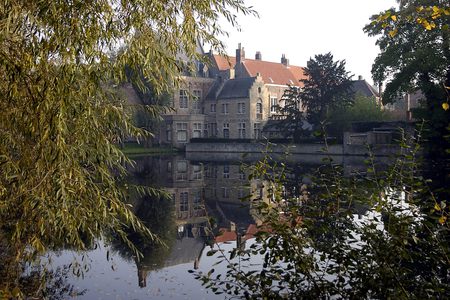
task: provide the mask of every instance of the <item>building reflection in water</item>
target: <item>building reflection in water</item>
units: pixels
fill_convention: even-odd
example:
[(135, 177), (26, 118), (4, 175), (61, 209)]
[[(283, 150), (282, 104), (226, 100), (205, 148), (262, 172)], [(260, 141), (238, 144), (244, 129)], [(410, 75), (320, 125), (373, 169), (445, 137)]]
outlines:
[[(190, 162), (182, 156), (165, 156), (157, 157), (153, 156), (135, 158), (136, 166), (132, 171), (133, 177), (131, 181), (136, 184), (161, 187), (171, 196), (170, 208), (166, 205), (168, 201), (161, 199), (152, 199), (147, 196), (130, 199), (136, 214), (144, 220), (153, 232), (159, 235), (168, 247), (161, 246), (154, 243), (139, 245), (140, 240), (134, 240), (138, 245), (144, 256), (141, 260), (137, 261), (139, 287), (147, 287), (147, 279), (149, 272), (166, 267), (189, 263), (198, 269), (203, 251), (206, 246), (221, 242), (236, 241), (242, 244), (248, 239), (252, 237), (256, 230), (255, 220), (249, 202), (244, 202), (240, 200), (249, 195), (252, 190), (262, 189), (257, 193), (258, 197), (264, 195), (263, 185), (256, 180), (249, 182), (247, 174), (242, 169), (239, 163)], [(171, 218), (163, 217), (169, 209)], [(210, 218), (214, 219), (213, 226)], [(133, 252), (127, 252), (130, 256)]]
[[(260, 222), (258, 217), (251, 205), (256, 200), (270, 202), (270, 184), (258, 179), (248, 179), (248, 170), (244, 170), (239, 162), (232, 162), (220, 160), (198, 161), (189, 161), (183, 156), (178, 156), (152, 156), (135, 158), (136, 165), (132, 171), (133, 176), (132, 181), (137, 184), (163, 188), (171, 197), (171, 201), (164, 199), (149, 199), (145, 197), (136, 197), (130, 200), (136, 214), (144, 220), (153, 232), (159, 235), (167, 247), (153, 243), (146, 245), (144, 241), (136, 240), (144, 256), (141, 260), (137, 261), (139, 287), (147, 286), (148, 273), (166, 267), (189, 263), (198, 269), (204, 248), (209, 244), (236, 241), (238, 246), (244, 247), (245, 241), (253, 237)], [(286, 186), (285, 196), (296, 197), (301, 191), (301, 186), (310, 179), (301, 174), (309, 174), (317, 165), (309, 165), (302, 163), (292, 165), (292, 169), (288, 176), (288, 182), (292, 182)], [(211, 218), (215, 219), (213, 223), (209, 222)], [(251, 201), (241, 201), (245, 198)], [(129, 250), (128, 255), (133, 255)]]

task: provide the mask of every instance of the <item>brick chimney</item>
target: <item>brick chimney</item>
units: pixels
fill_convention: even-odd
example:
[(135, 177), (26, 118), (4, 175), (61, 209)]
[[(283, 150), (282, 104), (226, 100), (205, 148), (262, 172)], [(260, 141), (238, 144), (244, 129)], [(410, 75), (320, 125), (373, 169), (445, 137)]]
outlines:
[(289, 59), (286, 58), (285, 54), (282, 54), (281, 61), (281, 63), (287, 67), (289, 66)]
[(260, 51), (257, 51), (255, 55), (255, 60), (259, 60), (260, 62), (262, 60), (262, 56)]
[(236, 64), (240, 64), (241, 62), (245, 61), (245, 54), (244, 47), (241, 47), (241, 42), (240, 44), (239, 42), (238, 47), (236, 50)]

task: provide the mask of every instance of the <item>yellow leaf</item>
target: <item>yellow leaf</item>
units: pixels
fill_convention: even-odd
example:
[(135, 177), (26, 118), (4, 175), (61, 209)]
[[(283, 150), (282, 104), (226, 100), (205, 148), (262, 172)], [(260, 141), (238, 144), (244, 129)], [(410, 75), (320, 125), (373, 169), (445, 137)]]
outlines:
[(442, 103), (442, 107), (446, 112), (449, 108), (449, 104), (447, 102), (443, 102), (445, 103)]
[(440, 211), (441, 209), (438, 203), (436, 203), (434, 207), (435, 210)]
[(394, 22), (398, 19), (397, 18), (395, 15), (392, 15), (391, 18)]
[(445, 216), (441, 216), (439, 219), (439, 223), (443, 225), (446, 221), (447, 219), (447, 217)]
[(397, 33), (397, 29), (395, 29), (390, 31), (389, 30), (389, 34), (392, 39)]

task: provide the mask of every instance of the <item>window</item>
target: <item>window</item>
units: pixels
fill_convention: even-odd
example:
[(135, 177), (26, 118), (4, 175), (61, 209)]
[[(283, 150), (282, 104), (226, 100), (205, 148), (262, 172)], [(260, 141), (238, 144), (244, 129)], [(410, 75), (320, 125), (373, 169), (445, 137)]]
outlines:
[(224, 165), (223, 168), (223, 178), (229, 178), (230, 176), (230, 169), (229, 165)]
[(228, 103), (223, 103), (222, 106), (222, 114), (228, 114)]
[(238, 130), (239, 138), (244, 139), (246, 138), (246, 131), (245, 126), (246, 128), (245, 124), (246, 125), (245, 123), (238, 123)]
[(271, 104), (270, 108), (271, 106), (270, 111), (271, 113), (275, 113), (276, 111), (277, 101), (277, 97), (275, 96), (271, 96), (270, 99), (270, 106)]
[(216, 112), (216, 104), (211, 104), (210, 107), (210, 112)]
[(261, 124), (259, 123), (254, 123), (254, 138), (256, 139), (260, 139), (261, 137)]
[(167, 172), (170, 173), (172, 172), (172, 163), (173, 162), (169, 161), (167, 163)]
[(188, 108), (188, 94), (186, 90), (180, 90), (179, 99), (179, 107), (182, 108)]
[(178, 123), (176, 124), (177, 134), (177, 140), (182, 142), (186, 142), (187, 140), (187, 123)]
[(200, 123), (193, 123), (193, 133), (192, 137), (195, 138), (200, 138), (202, 133), (202, 124)]
[(195, 109), (200, 109), (200, 108), (201, 90), (193, 90), (192, 97), (192, 108)]
[(180, 195), (180, 211), (183, 212), (188, 211), (188, 192), (181, 192)]
[(262, 103), (261, 99), (259, 99), (256, 105), (256, 113), (258, 114), (262, 114), (263, 110)]
[(238, 113), (240, 114), (244, 114), (245, 112), (245, 103), (238, 103)]
[(223, 137), (225, 138), (229, 138), (229, 123), (224, 123), (223, 126)]

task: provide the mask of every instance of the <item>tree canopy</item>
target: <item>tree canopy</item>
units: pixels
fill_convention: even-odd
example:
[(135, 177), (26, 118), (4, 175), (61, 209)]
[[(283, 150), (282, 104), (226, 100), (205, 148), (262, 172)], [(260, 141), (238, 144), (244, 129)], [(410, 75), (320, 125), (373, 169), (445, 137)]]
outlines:
[(352, 103), (353, 95), (351, 77), (345, 68), (345, 60), (339, 61), (334, 61), (331, 53), (315, 55), (314, 59), (310, 59), (307, 63), (307, 67), (304, 69), (305, 79), (300, 80), (304, 85), (300, 92), (300, 97), (307, 114), (308, 121), (315, 124), (325, 120), (328, 116), (329, 112), (337, 107), (346, 106)]
[(450, 113), (448, 109), (450, 78), (450, 7), (448, 1), (430, 0), (409, 0), (400, 2), (398, 8), (392, 8), (371, 17), (371, 22), (364, 29), (369, 35), (378, 37), (377, 43), (381, 51), (374, 63), (372, 69), (373, 78), (377, 82), (382, 83), (387, 82), (382, 97), (384, 103), (390, 103), (395, 102), (401, 94), (419, 90), (424, 94), (423, 110), (418, 110), (416, 117), (425, 119), (429, 128), (427, 135), (433, 145), (431, 153), (441, 156), (450, 146), (448, 140), (441, 137), (448, 135), (448, 127), (450, 123)]
[[(94, 239), (106, 232), (114, 232), (127, 242), (126, 228), (131, 228), (152, 237), (151, 233), (122, 201), (130, 187), (120, 183), (120, 175), (125, 171), (124, 162), (130, 162), (115, 145), (126, 135), (140, 137), (148, 133), (132, 125), (125, 109), (126, 103), (118, 96), (114, 87), (126, 80), (125, 66), (139, 71), (157, 94), (180, 82), (179, 73), (186, 66), (176, 57), (182, 52), (190, 62), (201, 57), (196, 51), (199, 40), (209, 44), (219, 52), (223, 52), (223, 45), (217, 37), (224, 32), (218, 24), (219, 17), (223, 17), (236, 27), (236, 13), (255, 14), (253, 10), (245, 6), (243, 0), (149, 1), (114, 0), (76, 1), (3, 1), (0, 5), (0, 132), (0, 233), (14, 248), (18, 260), (61, 244), (81, 250), (88, 248)], [(136, 83), (142, 85), (142, 80), (135, 76)], [(111, 55), (118, 47), (124, 50)]]

